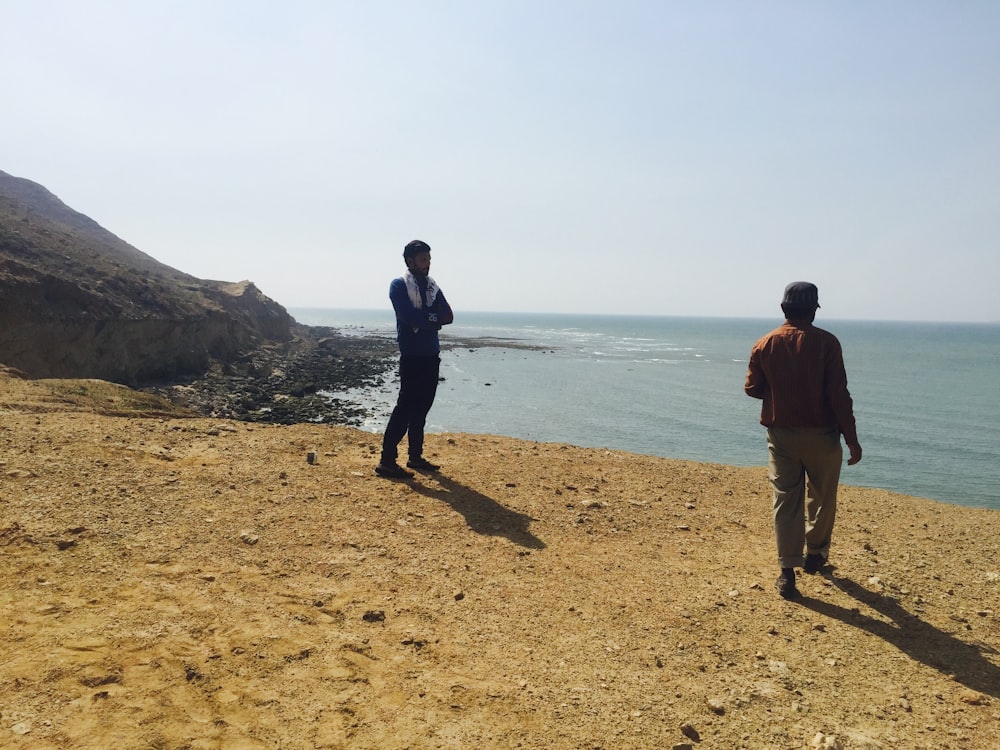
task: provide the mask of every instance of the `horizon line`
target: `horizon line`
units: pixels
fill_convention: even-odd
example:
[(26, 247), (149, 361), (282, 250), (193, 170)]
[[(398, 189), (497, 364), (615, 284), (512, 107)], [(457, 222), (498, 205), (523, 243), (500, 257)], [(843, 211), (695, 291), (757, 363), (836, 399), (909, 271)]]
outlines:
[[(711, 319), (718, 320), (784, 320), (780, 313), (773, 316), (749, 315), (708, 315), (665, 313), (609, 313), (546, 311), (506, 311), (467, 309), (462, 312), (480, 315), (525, 315), (579, 317), (651, 318)], [(946, 320), (891, 318), (873, 318), (822, 316), (821, 320), (861, 323), (906, 323), (919, 324), (1000, 326), (1000, 319), (991, 321), (950, 319)], [(391, 314), (391, 308), (335, 307), (303, 305), (304, 306), (283, 305), (286, 310), (335, 311)]]

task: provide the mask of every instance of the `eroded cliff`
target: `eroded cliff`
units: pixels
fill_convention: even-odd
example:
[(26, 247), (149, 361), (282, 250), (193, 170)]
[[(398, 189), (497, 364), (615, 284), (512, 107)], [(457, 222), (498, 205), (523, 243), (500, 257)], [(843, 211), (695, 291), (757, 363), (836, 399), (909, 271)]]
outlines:
[(97, 378), (131, 385), (201, 373), (214, 361), (224, 363), (265, 342), (286, 341), (292, 338), (293, 319), (281, 305), (269, 299), (250, 281), (234, 283), (199, 279), (158, 262), (66, 205), (41, 185), (0, 172), (0, 361), (33, 377)]

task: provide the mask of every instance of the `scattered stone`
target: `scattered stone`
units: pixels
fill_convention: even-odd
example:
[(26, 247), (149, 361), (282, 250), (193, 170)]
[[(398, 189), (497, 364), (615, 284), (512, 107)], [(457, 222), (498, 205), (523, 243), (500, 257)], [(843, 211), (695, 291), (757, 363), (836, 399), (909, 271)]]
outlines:
[(700, 742), (701, 738), (699, 733), (691, 723), (685, 722), (680, 727), (680, 731), (688, 738), (696, 742)]
[(257, 544), (259, 540), (259, 537), (248, 530), (243, 530), (240, 534), (240, 539), (246, 544), (252, 546)]
[(834, 735), (827, 735), (819, 731), (810, 742), (809, 748), (813, 750), (843, 750), (843, 745)]
[(976, 691), (969, 689), (962, 692), (959, 697), (960, 701), (966, 704), (976, 706), (984, 706), (990, 704), (990, 699), (986, 696)]
[(205, 679), (205, 675), (199, 672), (195, 667), (186, 664), (185, 669), (185, 679), (189, 682), (199, 682)]
[(724, 702), (718, 698), (708, 698), (707, 703), (709, 710), (718, 715), (724, 715), (726, 710)]
[(768, 662), (768, 667), (772, 674), (774, 674), (780, 677), (785, 677), (791, 674), (786, 662), (778, 660), (772, 660)]
[(362, 620), (369, 623), (384, 622), (386, 618), (384, 611), (380, 610), (369, 610), (362, 615)]

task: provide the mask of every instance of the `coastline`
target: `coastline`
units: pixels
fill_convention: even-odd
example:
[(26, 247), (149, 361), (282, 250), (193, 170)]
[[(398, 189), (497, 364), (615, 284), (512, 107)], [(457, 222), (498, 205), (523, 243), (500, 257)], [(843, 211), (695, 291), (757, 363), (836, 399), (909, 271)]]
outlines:
[[(454, 347), (442, 357), (442, 389), (429, 418), (431, 430), (485, 433), (631, 451), (658, 456), (750, 466), (760, 465), (764, 449), (757, 404), (744, 396), (745, 359), (753, 339), (769, 326), (753, 320), (509, 314), (464, 315), (454, 334), (518, 337), (543, 349), (538, 352), (519, 352), (497, 348), (472, 351)], [(844, 481), (958, 504), (1000, 509), (997, 445), (1000, 403), (991, 397), (998, 329), (991, 327), (832, 321), (827, 325), (842, 337), (866, 460), (845, 471)], [(364, 316), (360, 311), (313, 310), (304, 320), (348, 327), (353, 333), (382, 332), (385, 314)], [(396, 396), (391, 380), (363, 395), (374, 414), (359, 425), (376, 432), (383, 428)]]
[[(372, 414), (372, 405), (351, 394), (369, 392), (381, 386), (385, 378), (392, 376), (398, 364), (398, 353), (394, 337), (367, 332), (363, 335), (344, 334), (339, 328), (296, 324), (292, 341), (260, 346), (240, 360), (223, 367), (215, 365), (199, 376), (183, 378), (173, 382), (153, 384), (140, 389), (205, 416), (259, 423), (283, 424), (310, 423), (356, 426)], [(494, 336), (450, 337), (441, 339), (442, 350), (498, 347), (517, 350), (540, 350), (538, 346), (514, 339)]]
[(802, 576), (803, 601), (787, 603), (776, 596), (766, 471), (481, 435), (429, 435), (429, 452), (446, 470), (399, 484), (374, 477), (378, 437), (352, 428), (319, 424), (257, 424), (193, 415), (153, 397), (97, 381), (23, 381), (3, 376), (0, 550), (0, 682), (0, 733), (35, 747), (144, 746), (421, 748), (447, 746), (579, 748), (734, 747), (986, 747), (994, 740), (1000, 705), (1000, 625), (992, 604), (1000, 591), (1000, 513), (845, 485), (829, 576)]

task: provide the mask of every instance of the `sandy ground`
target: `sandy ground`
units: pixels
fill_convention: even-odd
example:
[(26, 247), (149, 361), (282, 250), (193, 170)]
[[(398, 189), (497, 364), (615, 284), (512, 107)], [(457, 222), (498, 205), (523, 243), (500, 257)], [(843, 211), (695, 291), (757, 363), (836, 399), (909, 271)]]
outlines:
[(165, 402), (97, 381), (23, 381), (0, 376), (0, 748), (70, 748), (995, 748), (1000, 734), (1000, 512), (949, 506), (881, 491), (844, 487), (829, 573), (800, 578), (804, 598), (789, 603), (778, 596), (765, 471), (475, 435), (430, 435), (428, 455), (446, 466), (440, 475), (393, 483), (373, 475), (379, 437), (358, 430), (317, 425), (270, 426), (181, 416)]

